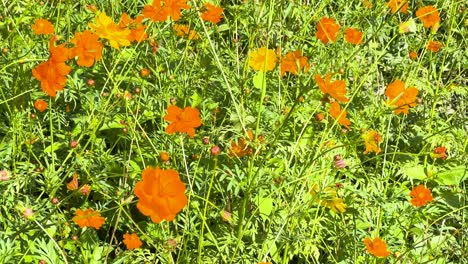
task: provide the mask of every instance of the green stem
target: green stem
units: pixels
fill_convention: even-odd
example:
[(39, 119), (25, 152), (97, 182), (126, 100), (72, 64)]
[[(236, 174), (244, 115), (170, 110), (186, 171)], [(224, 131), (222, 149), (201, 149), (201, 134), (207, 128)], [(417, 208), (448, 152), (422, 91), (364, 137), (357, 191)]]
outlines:
[(214, 167), (212, 170), (212, 177), (211, 177), (209, 186), (208, 191), (206, 195), (205, 202), (204, 210), (203, 211), (203, 215), (202, 219), (203, 223), (201, 227), (199, 238), (198, 249), (198, 263), (202, 263), (202, 254), (204, 235), (204, 230), (206, 223), (207, 214), (208, 208), (208, 203), (213, 185), (214, 179), (216, 175), (218, 159), (216, 156), (215, 159)]

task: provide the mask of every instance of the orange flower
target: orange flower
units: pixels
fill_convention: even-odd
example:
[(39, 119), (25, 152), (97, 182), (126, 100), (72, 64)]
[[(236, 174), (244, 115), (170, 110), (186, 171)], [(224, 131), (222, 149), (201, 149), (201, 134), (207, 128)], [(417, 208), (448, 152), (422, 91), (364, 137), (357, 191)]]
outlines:
[(169, 153), (165, 152), (161, 152), (159, 156), (160, 160), (164, 162), (170, 161), (169, 160), (170, 158)]
[(349, 128), (349, 127), (351, 124), (350, 120), (346, 118), (347, 113), (346, 111), (341, 109), (340, 105), (336, 102), (332, 102), (331, 105), (330, 112), (329, 112), (332, 117), (338, 121), (338, 123), (339, 123), (347, 128)]
[(255, 70), (258, 71), (265, 71), (263, 72), (271, 71), (275, 68), (277, 60), (276, 54), (275, 54), (274, 50), (270, 49), (265, 48), (267, 47), (262, 47), (257, 50), (250, 53), (249, 58), (249, 66)]
[(69, 58), (70, 51), (69, 49), (65, 47), (65, 44), (61, 44), (57, 46), (55, 46), (55, 42), (57, 39), (57, 37), (53, 35), (49, 41), (49, 48), (50, 56), (49, 61), (56, 64), (62, 63), (66, 62)]
[(409, 54), (410, 59), (412, 60), (416, 60), (418, 55), (417, 52), (413, 51), (412, 50)]
[(160, 0), (153, 0), (152, 4), (150, 5), (145, 5), (143, 11), (143, 16), (150, 19), (154, 22), (163, 22), (167, 19), (168, 13), (168, 12), (167, 8), (163, 7)]
[(408, 7), (408, 5), (407, 0), (391, 0), (385, 4), (391, 8), (391, 12), (394, 13), (396, 13), (398, 9), (399, 10), (403, 13), (408, 13), (407, 9)]
[(306, 73), (310, 66), (308, 62), (308, 58), (304, 56), (302, 56), (302, 53), (299, 49), (293, 52), (289, 52), (281, 59), (280, 66), (280, 76), (283, 77), (286, 72), (289, 72), (295, 75), (298, 75), (298, 71), (302, 69), (304, 69), (304, 73), (305, 71)]
[(97, 39), (100, 37), (88, 30), (82, 32), (76, 32), (74, 37), (69, 41), (76, 46), (70, 50), (70, 57), (78, 57), (77, 63), (79, 66), (90, 67), (97, 61), (101, 60), (102, 56), (102, 51), (103, 47), (102, 43)]
[(80, 226), (80, 228), (87, 227), (92, 227), (99, 230), (102, 225), (104, 224), (105, 220), (105, 218), (100, 215), (100, 213), (92, 209), (80, 210), (82, 209), (77, 209), (75, 213), (75, 215), (72, 219), (76, 224)]
[(181, 211), (187, 204), (187, 198), (185, 194), (185, 184), (180, 180), (179, 175), (176, 170), (162, 170), (158, 168), (146, 167), (142, 173), (142, 180), (136, 183), (134, 193), (139, 199), (137, 206), (141, 213), (147, 216), (150, 216), (152, 221), (159, 224), (162, 220), (170, 221), (174, 219), (177, 213)]
[(194, 30), (190, 30), (188, 26), (186, 25), (176, 24), (172, 27), (176, 31), (176, 35), (179, 36), (188, 36), (186, 37), (190, 40), (198, 39), (199, 38), (198, 33)]
[(316, 82), (322, 92), (331, 96), (335, 99), (341, 102), (347, 102), (350, 100), (345, 96), (346, 92), (346, 83), (342, 80), (338, 80), (331, 82), (330, 83), (331, 74), (332, 73), (328, 72), (324, 81), (322, 78), (319, 74), (316, 74), (315, 77)]
[(43, 19), (37, 19), (33, 25), (32, 26), (32, 27), (34, 34), (41, 35), (46, 35), (53, 34), (54, 32), (54, 28), (52, 24), (47, 20)]
[(329, 42), (335, 42), (337, 38), (337, 34), (340, 28), (340, 25), (336, 22), (334, 18), (330, 18), (324, 17), (318, 22), (316, 26), (317, 28), (316, 37), (321, 40), (325, 45)]
[(34, 106), (38, 111), (42, 112), (46, 110), (48, 106), (48, 103), (45, 101), (41, 99), (39, 99), (35, 101)]
[(167, 109), (168, 114), (164, 116), (164, 120), (171, 122), (166, 128), (165, 131), (166, 133), (171, 134), (176, 133), (174, 132), (187, 133), (192, 139), (195, 134), (195, 128), (201, 126), (201, 120), (199, 116), (199, 111), (197, 108), (193, 108), (189, 106), (183, 109), (180, 108), (174, 105), (170, 105)]
[(99, 37), (109, 40), (109, 44), (114, 48), (118, 49), (122, 46), (130, 46), (130, 41), (128, 40), (130, 33), (131, 35), (131, 30), (127, 29), (123, 29), (119, 26), (113, 22), (111, 18), (107, 16), (105, 12), (100, 12), (95, 19), (96, 24), (89, 23), (89, 27), (91, 27)]
[(76, 190), (77, 190), (79, 186), (78, 179), (77, 180), (78, 174), (76, 173), (73, 174), (73, 179), (68, 183), (66, 185), (67, 189), (71, 191)]
[(431, 51), (432, 52), (437, 53), (440, 49), (441, 48), (443, 47), (443, 44), (437, 41), (435, 41), (429, 40), (428, 45), (427, 44), (426, 49)]
[(364, 152), (364, 154), (367, 154), (373, 151), (377, 154), (380, 153), (381, 149), (379, 147), (380, 142), (381, 144), (382, 139), (381, 135), (377, 132), (373, 130), (369, 130), (369, 131), (363, 134), (362, 137), (364, 139), (365, 147), (366, 148)]
[(70, 67), (64, 63), (68, 59), (69, 55), (69, 50), (62, 44), (55, 47), (54, 43), (56, 38), (52, 36), (49, 43), (50, 58), (45, 62), (41, 63), (33, 69), (32, 68), (32, 73), (35, 78), (41, 82), (41, 87), (44, 92), (50, 96), (55, 97), (57, 91), (62, 91), (66, 82), (68, 73), (72, 70)]
[(205, 21), (211, 22), (212, 23), (217, 24), (223, 17), (222, 12), (223, 14), (223, 8), (219, 7), (216, 6), (210, 3), (205, 3), (205, 5), (206, 11), (205, 11), (201, 14), (201, 18)]
[(390, 106), (397, 107), (394, 111), (397, 115), (401, 113), (408, 114), (409, 107), (413, 107), (416, 106), (416, 97), (418, 94), (418, 88), (412, 87), (405, 89), (405, 82), (398, 79), (392, 83), (388, 85), (385, 94), (388, 98), (387, 103)]
[(345, 41), (346, 41), (352, 44), (357, 45), (362, 43), (363, 35), (363, 33), (358, 30), (354, 28), (346, 28), (345, 31)]
[(41, 63), (37, 66), (32, 71), (34, 77), (41, 82), (41, 87), (43, 91), (47, 94), (52, 97), (56, 97), (56, 91), (62, 91), (67, 79), (66, 75), (70, 72), (71, 68), (64, 63), (58, 64), (52, 63), (50, 60), (45, 62)]
[[(251, 130), (247, 130), (247, 138), (241, 138), (236, 141), (238, 142), (233, 142), (231, 143), (231, 147), (229, 151), (229, 156), (232, 157), (237, 157), (241, 158), (248, 155), (252, 155), (253, 153), (253, 149), (249, 144), (249, 140), (250, 142), (254, 140), (254, 136)], [(257, 139), (260, 143), (261, 142), (263, 141), (263, 137), (258, 135)]]
[(448, 156), (446, 152), (446, 147), (440, 146), (439, 146), (435, 148), (431, 154), (432, 157), (434, 158), (438, 158), (442, 160), (445, 160)]
[(131, 30), (131, 32), (128, 37), (129, 42), (135, 42), (135, 41), (139, 43), (147, 39), (149, 37), (148, 36), (145, 31), (147, 27), (142, 24), (143, 16), (138, 16), (134, 19), (130, 18), (127, 13), (122, 13), (120, 23), (119, 21), (119, 25), (122, 29), (127, 28)]
[(141, 247), (142, 243), (140, 239), (137, 234), (134, 233), (130, 234), (127, 233), (123, 235), (123, 242), (128, 250), (131, 250), (136, 249)]
[(165, 0), (164, 7), (165, 8), (167, 8), (167, 13), (170, 18), (174, 21), (178, 21), (181, 15), (181, 10), (184, 9), (188, 9), (191, 7), (187, 5), (187, 1), (189, 0)]
[(366, 247), (367, 251), (377, 257), (383, 257), (383, 258), (387, 257), (391, 254), (390, 253), (387, 249), (387, 245), (386, 244), (383, 240), (377, 237), (372, 240), (368, 237), (363, 240)]
[(428, 189), (423, 185), (419, 185), (419, 186), (413, 188), (410, 193), (411, 201), (410, 201), (412, 205), (416, 207), (420, 207), (425, 205), (433, 200), (433, 198), (430, 190)]
[(429, 28), (431, 27), (436, 28), (438, 27), (440, 20), (439, 14), (438, 10), (431, 5), (430, 5), (423, 7), (419, 8), (416, 12), (416, 16), (423, 22), (424, 27)]

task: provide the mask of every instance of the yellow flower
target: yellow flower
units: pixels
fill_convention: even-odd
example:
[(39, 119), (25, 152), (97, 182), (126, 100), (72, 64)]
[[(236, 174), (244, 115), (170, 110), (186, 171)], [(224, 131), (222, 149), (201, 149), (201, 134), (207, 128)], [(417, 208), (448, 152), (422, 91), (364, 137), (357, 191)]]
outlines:
[(99, 37), (109, 40), (109, 44), (114, 48), (118, 49), (122, 46), (129, 46), (131, 42), (127, 39), (131, 33), (131, 29), (122, 28), (115, 24), (113, 20), (104, 13), (106, 12), (102, 12), (98, 14), (95, 20), (96, 24), (89, 23), (89, 25), (95, 32)]
[(373, 151), (377, 154), (380, 153), (381, 149), (380, 150), (379, 145), (382, 141), (382, 138), (380, 134), (377, 132), (373, 130), (370, 130), (363, 134), (362, 135), (363, 140), (364, 138), (365, 148), (364, 154), (367, 154)]
[(277, 59), (276, 55), (274, 51), (265, 47), (262, 47), (257, 50), (252, 52), (251, 53), (249, 57), (249, 64), (254, 70), (259, 71), (268, 72), (266, 71), (271, 71), (275, 68), (277, 60)]
[(313, 197), (314, 201), (318, 203), (321, 206), (329, 208), (336, 213), (344, 213), (346, 210), (346, 205), (343, 200), (344, 199), (339, 198), (335, 190), (331, 187), (326, 187), (325, 189), (319, 190), (319, 188), (317, 184), (313, 184), (312, 189), (311, 188), (310, 193)]

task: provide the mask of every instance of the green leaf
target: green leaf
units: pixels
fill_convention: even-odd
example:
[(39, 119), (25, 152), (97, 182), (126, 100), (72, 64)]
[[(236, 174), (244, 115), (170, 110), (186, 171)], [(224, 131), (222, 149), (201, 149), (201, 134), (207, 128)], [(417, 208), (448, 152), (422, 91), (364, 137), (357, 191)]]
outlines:
[(64, 144), (58, 142), (54, 142), (53, 144), (45, 148), (44, 151), (46, 153), (50, 153), (54, 152), (63, 146)]
[(458, 186), (467, 176), (467, 170), (466, 166), (458, 166), (447, 170), (436, 174), (435, 181), (440, 184), (443, 185), (453, 185)]
[(192, 101), (192, 105), (190, 106), (195, 107), (198, 105), (202, 102), (202, 98), (197, 94), (199, 93), (194, 92), (194, 93), (191, 97)]
[(264, 90), (266, 87), (266, 77), (264, 72), (260, 71), (255, 75), (254, 75), (253, 79), (253, 83), (254, 87), (259, 89)]
[(410, 166), (401, 168), (402, 173), (407, 177), (414, 180), (415, 179), (422, 180), (427, 179), (424, 168), (422, 165), (412, 165)]
[(260, 197), (256, 199), (256, 201), (260, 214), (260, 215), (264, 221), (269, 217), (272, 211), (273, 207), (273, 198), (264, 197)]

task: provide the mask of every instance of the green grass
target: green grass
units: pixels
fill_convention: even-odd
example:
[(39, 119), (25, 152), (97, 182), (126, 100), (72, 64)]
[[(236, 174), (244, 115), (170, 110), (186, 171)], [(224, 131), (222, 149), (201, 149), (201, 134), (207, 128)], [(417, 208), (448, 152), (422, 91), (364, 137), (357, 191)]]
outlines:
[[(0, 263), (123, 263), (377, 263), (468, 263), (467, 146), (467, 99), (466, 4), (462, 1), (409, 1), (408, 14), (390, 12), (384, 1), (372, 1), (372, 8), (366, 7), (366, 1), (227, 1), (211, 2), (224, 8), (224, 18), (216, 25), (202, 20), (196, 10), (204, 7), (201, 1), (189, 1), (191, 9), (183, 11), (180, 21), (153, 22), (145, 18), (147, 40), (114, 50), (104, 38), (103, 59), (89, 68), (78, 66), (73, 58), (66, 63), (72, 67), (63, 90), (54, 97), (46, 96), (31, 70), (49, 58), (49, 36), (34, 35), (30, 26), (39, 18), (49, 19), (60, 39), (57, 44), (67, 43), (79, 31), (88, 30), (96, 15), (86, 6), (91, 3), (118, 22), (123, 11), (134, 17), (142, 13), (146, 1), (30, 1), (4, 1), (0, 4), (0, 169), (8, 173), (8, 179), (0, 182)], [(142, 171), (150, 166), (176, 170), (185, 186), (188, 203), (175, 219), (157, 224), (138, 210), (134, 187), (141, 179)], [(310, 70), (281, 77), (278, 62), (274, 70), (260, 75), (249, 66), (249, 54), (261, 47), (266, 47), (282, 54), (299, 49), (308, 59)], [(316, 74), (325, 75), (332, 72), (332, 80), (344, 80), (350, 101), (341, 104), (351, 122), (350, 130), (345, 128), (329, 115), (330, 106), (314, 79)], [(165, 132), (167, 108), (173, 102), (181, 108), (191, 106), (199, 109), (202, 123), (193, 139), (182, 133), (169, 135)], [(395, 115), (384, 94), (388, 85), (397, 79), (418, 88), (417, 105), (406, 114)], [(73, 220), (76, 208), (97, 210), (107, 220), (100, 229), (80, 228)], [(342, 26), (334, 43), (324, 44), (316, 38), (317, 24), (322, 17), (332, 17)], [(434, 5), (440, 13), (440, 28), (434, 32), (424, 27), (415, 14), (418, 7)], [(434, 198), (429, 204), (417, 208), (410, 203), (410, 190), (421, 183), (430, 189)], [(367, 251), (363, 241), (367, 237), (384, 239), (391, 254), (386, 258), (377, 258)], [(380, 153), (363, 154), (365, 147), (362, 135), (371, 129), (381, 134)], [(244, 157), (229, 155), (233, 145), (246, 137), (249, 130), (260, 140), (245, 140), (253, 153)], [(343, 40), (345, 27), (355, 27), (365, 34), (361, 45), (352, 45)], [(144, 244), (138, 249), (128, 251), (122, 241), (126, 232), (137, 234)], [(173, 26), (178, 23), (198, 32), (199, 38), (192, 40), (176, 35)], [(92, 190), (86, 195), (66, 187), (76, 172), (80, 186), (88, 184)], [(415, 32), (399, 33), (399, 25), (412, 17), (416, 24)], [(346, 206), (346, 212), (339, 213), (324, 205), (339, 198)], [(443, 48), (435, 54), (425, 48), (429, 40), (441, 41)], [(447, 147), (447, 160), (435, 158), (434, 149), (440, 146)], [(48, 108), (42, 113), (33, 108), (37, 99), (48, 101)], [(340, 155), (347, 167), (336, 168), (335, 155)], [(169, 161), (160, 160), (160, 152), (169, 152)], [(151, 70), (148, 78), (139, 75), (142, 68)], [(212, 146), (220, 146), (220, 155), (212, 155)], [(410, 50), (419, 53), (415, 61), (408, 57)], [(31, 218), (24, 215), (27, 208), (34, 210)], [(323, 121), (315, 117), (323, 113)], [(315, 185), (317, 194), (310, 194)]]

